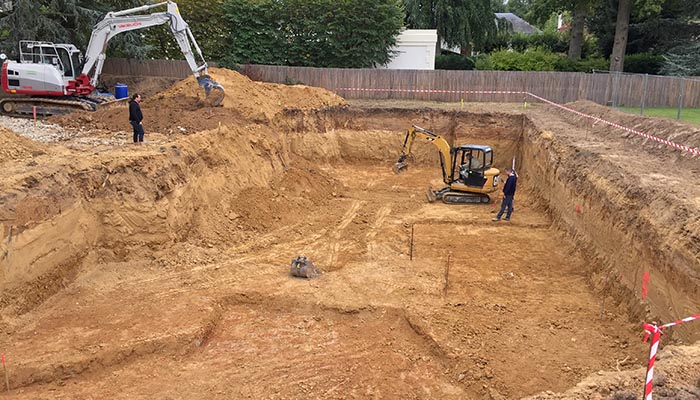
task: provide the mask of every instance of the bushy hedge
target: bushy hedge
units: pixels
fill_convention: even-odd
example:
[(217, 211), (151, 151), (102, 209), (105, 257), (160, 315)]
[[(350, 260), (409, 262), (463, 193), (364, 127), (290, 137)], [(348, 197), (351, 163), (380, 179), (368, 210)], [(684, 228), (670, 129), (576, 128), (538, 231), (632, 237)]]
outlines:
[(591, 72), (594, 70), (609, 70), (610, 64), (609, 60), (601, 57), (593, 58), (581, 60), (574, 64), (575, 66), (575, 71), (580, 72)]
[(524, 52), (505, 50), (497, 51), (490, 54), (488, 62), (493, 70), (512, 71), (555, 71), (559, 56), (551, 52), (541, 49), (531, 49)]
[[(512, 50), (522, 52), (535, 48), (550, 51), (554, 53), (560, 53), (564, 54), (568, 53), (569, 45), (569, 33), (546, 30), (541, 32), (530, 34), (507, 32), (499, 32), (497, 35), (486, 49), (487, 53), (499, 50)], [(586, 35), (582, 44), (582, 57), (586, 58), (594, 56), (597, 50), (596, 38), (590, 35)]]
[(625, 56), (624, 63), (624, 72), (636, 73), (660, 74), (664, 65), (665, 60), (663, 56), (649, 53), (639, 53), (635, 54), (630, 54)]
[(576, 62), (572, 62), (564, 55), (553, 53), (545, 49), (532, 49), (521, 52), (509, 50), (496, 51), (488, 55), (480, 55), (476, 57), (475, 65), (477, 70), (532, 71), (551, 71), (574, 72), (590, 72), (595, 69), (600, 70), (607, 70), (609, 67), (609, 62), (603, 58), (589, 58)]
[(568, 35), (557, 32), (544, 31), (528, 35), (520, 33), (513, 34), (511, 41), (511, 48), (516, 51), (523, 52), (529, 49), (534, 48), (547, 49), (556, 53), (564, 53), (568, 51), (569, 44)]
[(435, 69), (442, 70), (473, 70), (475, 66), (474, 60), (470, 57), (464, 56), (459, 54), (448, 52), (443, 52), (442, 54), (436, 57), (435, 64)]

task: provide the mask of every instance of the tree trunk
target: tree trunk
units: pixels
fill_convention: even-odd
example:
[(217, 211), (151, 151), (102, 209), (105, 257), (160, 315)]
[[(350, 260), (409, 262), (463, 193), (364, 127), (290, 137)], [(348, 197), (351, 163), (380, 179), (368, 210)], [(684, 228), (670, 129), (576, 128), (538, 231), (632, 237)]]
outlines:
[(629, 21), (632, 5), (632, 0), (619, 0), (619, 4), (617, 16), (615, 36), (613, 51), (610, 57), (610, 72), (623, 72), (624, 60), (628, 38)]
[(464, 47), (460, 46), (460, 54), (464, 56), (470, 57), (472, 54), (472, 49), (473, 51), (471, 44), (465, 46)]
[(569, 60), (574, 61), (580, 61), (582, 53), (583, 37), (585, 21), (588, 11), (588, 4), (584, 1), (578, 1), (573, 11), (573, 19), (571, 27), (569, 48), (568, 55)]

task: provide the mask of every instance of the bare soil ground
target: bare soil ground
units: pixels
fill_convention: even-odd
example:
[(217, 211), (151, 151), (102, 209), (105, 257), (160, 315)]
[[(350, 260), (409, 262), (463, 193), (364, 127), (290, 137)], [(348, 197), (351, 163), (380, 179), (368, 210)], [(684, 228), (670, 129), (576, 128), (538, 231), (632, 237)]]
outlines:
[[(6, 355), (10, 391), (2, 396), (9, 399), (179, 398), (498, 399), (574, 399), (641, 398), (648, 344), (641, 343), (641, 321), (665, 322), (700, 311), (698, 249), (700, 228), (697, 160), (539, 105), (497, 104), (460, 105), (395, 102), (349, 102), (321, 89), (257, 83), (228, 70), (213, 70), (214, 78), (228, 89), (223, 108), (206, 108), (193, 78), (145, 99), (146, 146), (131, 146), (124, 106), (52, 120), (77, 134), (44, 144), (1, 130), (0, 213), (0, 351)], [(391, 173), (407, 127), (414, 123), (443, 134), (455, 143), (479, 143), (492, 145), (501, 170), (515, 159), (521, 176), (512, 222), (490, 222), (497, 203), (481, 206), (454, 206), (424, 201), (426, 185), (440, 186), (439, 158), (430, 144), (417, 145), (411, 169), (399, 176)], [(699, 322), (675, 329), (665, 338), (657, 369), (655, 397), (665, 399), (700, 398)], [(617, 114), (585, 102), (573, 106), (620, 122), (696, 146), (700, 141), (695, 128), (664, 121)], [(289, 264), (298, 254), (310, 257), (323, 274), (312, 281), (289, 277)], [(651, 271), (649, 297), (641, 300), (641, 273)]]

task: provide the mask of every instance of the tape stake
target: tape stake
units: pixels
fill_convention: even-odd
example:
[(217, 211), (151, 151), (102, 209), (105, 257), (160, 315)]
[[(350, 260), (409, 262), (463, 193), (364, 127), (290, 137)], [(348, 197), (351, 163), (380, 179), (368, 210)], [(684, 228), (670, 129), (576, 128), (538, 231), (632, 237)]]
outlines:
[(650, 277), (649, 271), (645, 271), (643, 275), (642, 280), (642, 300), (644, 300), (647, 296), (648, 292), (648, 288)]
[[(644, 323), (643, 326), (645, 333), (643, 340), (646, 343), (651, 338), (649, 357), (644, 389), (643, 400), (652, 400), (653, 380), (654, 366), (660, 342), (660, 338), (663, 333), (662, 330), (666, 328), (697, 320), (700, 320), (700, 313), (659, 326), (652, 324)], [(648, 276), (648, 272), (644, 274)]]
[(576, 204), (575, 209), (576, 213), (580, 215), (582, 211), (581, 208), (580, 204)]
[(654, 367), (660, 341), (661, 331), (656, 325), (644, 324), (645, 334), (644, 341), (646, 342), (651, 336), (651, 342), (646, 377), (644, 387), (644, 391), (643, 400), (652, 400), (653, 382)]

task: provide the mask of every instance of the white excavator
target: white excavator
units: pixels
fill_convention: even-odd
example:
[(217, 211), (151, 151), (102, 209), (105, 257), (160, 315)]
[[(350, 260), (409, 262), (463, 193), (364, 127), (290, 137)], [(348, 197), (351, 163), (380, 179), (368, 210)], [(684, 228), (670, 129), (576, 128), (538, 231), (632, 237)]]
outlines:
[[(74, 45), (35, 41), (20, 41), (18, 61), (8, 61), (3, 53), (0, 57), (4, 60), (0, 79), (3, 91), (10, 95), (0, 100), (0, 112), (5, 115), (18, 116), (30, 116), (36, 113), (45, 116), (68, 113), (77, 110), (95, 111), (100, 105), (114, 100), (113, 97), (100, 95), (96, 90), (105, 59), (105, 54), (109, 40), (121, 33), (169, 23), (169, 27), (177, 42), (193, 74), (206, 93), (207, 102), (214, 107), (220, 105), (224, 97), (224, 87), (209, 77), (207, 64), (188, 25), (179, 13), (177, 4), (171, 1), (158, 3), (115, 12), (109, 12), (94, 28), (84, 57)], [(142, 12), (164, 6), (168, 7), (165, 11), (148, 14)], [(201, 61), (197, 61), (193, 52), (193, 47)]]

